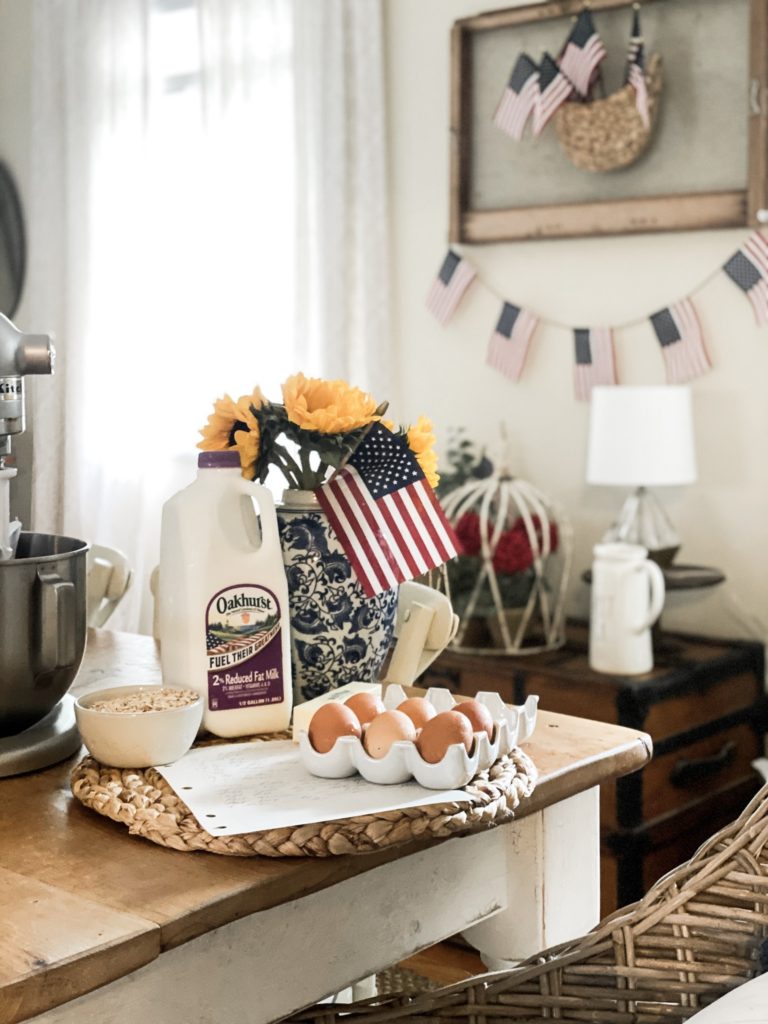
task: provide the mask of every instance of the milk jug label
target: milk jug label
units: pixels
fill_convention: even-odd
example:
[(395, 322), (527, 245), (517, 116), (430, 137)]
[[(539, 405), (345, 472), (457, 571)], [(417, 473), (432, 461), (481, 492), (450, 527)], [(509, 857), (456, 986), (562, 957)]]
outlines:
[(206, 640), (208, 687), (208, 706), (211, 711), (237, 709), (280, 703), (284, 700), (281, 622), (281, 610), (274, 592), (260, 585), (244, 584), (226, 588), (213, 596), (206, 609)]

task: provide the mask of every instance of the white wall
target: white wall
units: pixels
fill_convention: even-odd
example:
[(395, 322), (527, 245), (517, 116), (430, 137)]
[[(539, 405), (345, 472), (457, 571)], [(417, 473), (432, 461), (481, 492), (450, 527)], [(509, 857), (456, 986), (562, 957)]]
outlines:
[[(577, 577), (589, 563), (592, 545), (599, 539), (626, 494), (584, 484), (588, 406), (573, 399), (571, 333), (544, 327), (534, 339), (522, 381), (515, 385), (484, 364), (485, 349), (498, 315), (498, 301), (476, 284), (450, 325), (442, 329), (426, 310), (423, 299), (448, 244), (449, 33), (453, 20), (483, 11), (486, 5), (468, 0), (385, 0), (390, 126), (395, 325), (403, 417), (431, 414), (441, 436), (452, 425), (465, 425), (477, 441), (494, 443), (502, 421), (510, 428), (516, 473), (533, 481), (566, 507), (576, 531), (575, 577), (571, 586), (571, 610), (583, 613), (588, 607), (588, 589)], [(684, 541), (678, 561), (718, 567), (728, 575), (727, 583), (715, 589), (669, 596), (664, 616), (664, 626), (723, 636), (767, 636), (768, 467), (765, 456), (768, 433), (768, 329), (756, 329), (750, 304), (722, 274), (696, 300), (714, 370), (693, 384), (699, 481), (687, 489), (665, 489), (660, 495)], [(684, 296), (734, 251), (745, 236), (745, 230), (478, 245), (466, 248), (482, 279), (511, 300), (560, 322), (576, 325), (621, 322), (644, 316)], [(623, 383), (664, 383), (662, 357), (648, 324), (623, 331), (616, 336), (618, 370)]]

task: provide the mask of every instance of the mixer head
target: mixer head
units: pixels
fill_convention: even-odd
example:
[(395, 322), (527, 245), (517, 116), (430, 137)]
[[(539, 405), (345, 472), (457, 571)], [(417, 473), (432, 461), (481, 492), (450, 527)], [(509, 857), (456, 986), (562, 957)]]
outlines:
[(10, 454), (10, 437), (25, 430), (24, 389), (24, 376), (31, 374), (52, 374), (56, 352), (49, 336), (25, 334), (18, 330), (8, 318), (0, 313), (0, 470), (4, 466), (6, 457)]

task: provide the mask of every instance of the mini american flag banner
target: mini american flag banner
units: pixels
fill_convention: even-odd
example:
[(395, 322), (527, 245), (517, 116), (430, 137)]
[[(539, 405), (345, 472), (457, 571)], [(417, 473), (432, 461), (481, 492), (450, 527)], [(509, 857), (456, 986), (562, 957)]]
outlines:
[(572, 93), (574, 88), (573, 84), (561, 71), (556, 63), (550, 55), (545, 52), (539, 66), (539, 79), (538, 84), (539, 92), (534, 106), (532, 131), (534, 135), (538, 136), (551, 118)]
[(666, 368), (667, 382), (671, 384), (685, 383), (709, 370), (711, 366), (705, 347), (700, 325), (692, 302), (687, 298), (654, 314), (650, 318), (653, 327), (661, 346)]
[(643, 124), (647, 129), (650, 125), (647, 84), (645, 76), (645, 67), (644, 44), (640, 22), (639, 10), (634, 10), (633, 19), (627, 63), (626, 81), (634, 88), (636, 96), (636, 107)]
[(594, 27), (591, 14), (588, 10), (582, 10), (578, 16), (558, 62), (560, 69), (570, 80), (582, 96), (587, 96), (593, 72), (606, 55), (606, 50)]
[(427, 297), (427, 307), (443, 326), (448, 322), (458, 306), (466, 290), (476, 275), (474, 268), (465, 260), (452, 250), (448, 250), (437, 277), (431, 287)]
[(514, 381), (519, 380), (527, 354), (531, 338), (539, 322), (538, 318), (531, 313), (505, 301), (496, 328), (490, 339), (487, 354), (487, 363)]
[(521, 139), (529, 116), (535, 105), (538, 94), (539, 73), (536, 64), (525, 54), (521, 54), (516, 62), (493, 118), (494, 124), (517, 141)]
[(723, 268), (725, 272), (746, 295), (751, 302), (758, 325), (762, 325), (768, 322), (768, 244), (761, 234), (754, 232), (747, 240), (740, 250), (727, 261)]
[(367, 596), (371, 597), (440, 565), (457, 555), (457, 542), (435, 496), (405, 438), (391, 432), (379, 423), (374, 423), (345, 466), (315, 492)]
[(592, 386), (605, 385), (613, 385), (617, 383), (616, 376), (612, 333), (611, 328), (601, 328), (588, 329), (580, 328), (574, 329), (575, 360), (574, 377), (575, 397), (580, 400), (590, 400)]

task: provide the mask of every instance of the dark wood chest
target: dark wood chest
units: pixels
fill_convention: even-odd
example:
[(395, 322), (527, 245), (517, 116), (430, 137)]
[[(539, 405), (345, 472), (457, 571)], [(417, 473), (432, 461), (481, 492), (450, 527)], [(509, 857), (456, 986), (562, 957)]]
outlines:
[(529, 693), (539, 694), (541, 708), (643, 730), (653, 736), (654, 757), (645, 770), (604, 785), (601, 791), (602, 907), (604, 913), (639, 899), (656, 879), (689, 857), (705, 839), (736, 816), (759, 787), (760, 781), (750, 762), (763, 755), (768, 703), (764, 691), (764, 647), (759, 642), (720, 640), (665, 634), (656, 646), (654, 670), (646, 675), (629, 677), (597, 673), (588, 668), (586, 626), (572, 626), (565, 646), (557, 651), (528, 656), (470, 655), (446, 651), (418, 681), (421, 686), (440, 685), (470, 697), (480, 690), (497, 690), (507, 702), (521, 704)]

